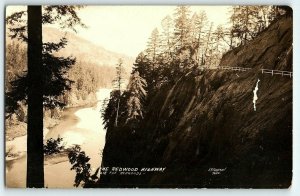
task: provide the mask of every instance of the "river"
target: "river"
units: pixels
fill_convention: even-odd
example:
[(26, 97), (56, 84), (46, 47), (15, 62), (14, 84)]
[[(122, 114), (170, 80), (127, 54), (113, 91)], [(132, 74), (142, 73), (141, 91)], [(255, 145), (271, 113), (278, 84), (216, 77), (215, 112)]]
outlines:
[[(85, 107), (69, 108), (64, 111), (61, 117), (61, 122), (50, 130), (44, 135), (45, 139), (61, 137), (63, 138), (63, 142), (66, 147), (69, 147), (75, 144), (80, 145), (82, 150), (86, 152), (86, 155), (91, 158), (89, 162), (94, 172), (99, 167), (102, 160), (102, 153), (105, 143), (105, 137), (106, 131), (103, 126), (100, 112), (104, 98), (109, 98), (110, 89), (99, 89), (96, 94), (98, 102), (92, 107)], [(52, 159), (46, 158), (45, 162), (44, 172), (45, 176), (45, 187), (52, 188), (72, 188), (74, 183), (75, 175), (76, 174), (74, 170), (70, 171), (71, 165), (66, 156), (58, 156)], [(18, 159), (6, 161), (6, 183), (7, 187), (26, 187), (26, 151)], [(15, 143), (18, 149), (26, 149), (26, 135), (15, 139), (10, 143)]]

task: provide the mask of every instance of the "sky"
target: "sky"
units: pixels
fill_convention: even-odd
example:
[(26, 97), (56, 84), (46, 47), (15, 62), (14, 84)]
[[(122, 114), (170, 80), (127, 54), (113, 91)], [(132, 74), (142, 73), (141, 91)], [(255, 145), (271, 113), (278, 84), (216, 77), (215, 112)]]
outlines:
[[(133, 57), (135, 57), (146, 48), (146, 44), (150, 36), (153, 29), (157, 27), (159, 29), (161, 25), (161, 20), (168, 15), (172, 16), (176, 7), (177, 6), (87, 6), (78, 12), (78, 14), (82, 21), (88, 28), (77, 28), (77, 35), (93, 43), (101, 46), (109, 50), (127, 55)], [(194, 13), (204, 9), (206, 13), (209, 21), (214, 22), (215, 27), (220, 24), (226, 24), (228, 21), (229, 6), (189, 6)], [(14, 6), (16, 7), (8, 7), (6, 11), (7, 15), (11, 14), (14, 10), (27, 9), (25, 8)]]
[[(78, 34), (83, 37), (110, 50), (125, 54), (130, 56), (135, 57), (143, 50), (146, 48), (147, 41), (150, 36), (153, 29), (157, 27), (160, 28), (162, 19), (168, 15), (172, 16), (176, 6), (89, 6), (81, 10), (79, 14), (83, 22), (89, 27), (86, 29), (79, 29)], [(198, 11), (202, 10), (206, 11), (209, 20), (214, 22), (215, 26), (219, 24), (224, 24), (228, 22), (228, 14), (229, 6), (191, 6), (192, 11)]]

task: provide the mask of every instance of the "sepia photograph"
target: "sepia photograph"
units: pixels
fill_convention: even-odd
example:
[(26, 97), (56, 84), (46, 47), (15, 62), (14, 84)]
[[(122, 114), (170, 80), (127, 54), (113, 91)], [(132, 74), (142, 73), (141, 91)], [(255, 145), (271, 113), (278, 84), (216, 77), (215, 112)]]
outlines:
[(285, 5), (183, 5), (9, 5), (5, 7), (4, 65), (5, 177), (5, 188), (154, 188), (288, 189), (292, 185), (293, 171), (293, 8)]

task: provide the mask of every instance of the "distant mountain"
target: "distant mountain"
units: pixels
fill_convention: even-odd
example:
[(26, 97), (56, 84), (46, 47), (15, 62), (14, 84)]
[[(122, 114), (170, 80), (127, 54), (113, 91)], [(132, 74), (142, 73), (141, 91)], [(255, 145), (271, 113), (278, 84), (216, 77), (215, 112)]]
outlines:
[(117, 64), (119, 59), (122, 58), (124, 63), (124, 68), (128, 71), (130, 71), (133, 63), (134, 62), (134, 58), (121, 54), (107, 50), (104, 48), (91, 42), (80, 37), (74, 33), (70, 32), (66, 33), (60, 30), (55, 28), (45, 27), (43, 30), (43, 42), (57, 42), (65, 35), (68, 41), (68, 42), (65, 48), (59, 51), (59, 54), (63, 56), (69, 56), (71, 55), (77, 58), (77, 61), (87, 62), (101, 66), (113, 66), (113, 67)]
[[(116, 73), (115, 67), (117, 64), (120, 58), (123, 59), (123, 63), (125, 71), (124, 76), (123, 74), (125, 80), (124, 85), (126, 85), (129, 79), (132, 67), (134, 60), (134, 58), (121, 54), (107, 50), (104, 48), (89, 41), (84, 39), (72, 32), (65, 32), (55, 28), (45, 27), (43, 29), (43, 42), (59, 42), (61, 38), (65, 36), (67, 39), (67, 45), (62, 49), (58, 51), (57, 56), (61, 56), (66, 57), (71, 56), (76, 57), (77, 65), (87, 67), (96, 66), (98, 71), (100, 71), (100, 87), (111, 87), (113, 79)], [(13, 41), (6, 33), (6, 46), (12, 42), (19, 43), (21, 47), (27, 48), (27, 44), (19, 41), (15, 39)]]

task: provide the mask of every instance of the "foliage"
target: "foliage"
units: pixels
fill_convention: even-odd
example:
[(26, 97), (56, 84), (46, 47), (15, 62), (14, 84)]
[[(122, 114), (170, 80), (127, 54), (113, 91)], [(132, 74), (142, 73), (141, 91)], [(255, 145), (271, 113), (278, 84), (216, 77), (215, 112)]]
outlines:
[(145, 90), (146, 85), (147, 87), (146, 80), (141, 77), (140, 76), (138, 71), (132, 73), (127, 89), (129, 93), (129, 96), (127, 104), (128, 112), (127, 110), (128, 116), (125, 122), (129, 123), (127, 122), (135, 123), (135, 121), (138, 121), (143, 118), (143, 102), (146, 96), (147, 96), (147, 92)]
[(244, 44), (248, 41), (253, 39), (253, 38), (257, 36), (257, 34), (266, 28), (275, 18), (275, 10), (274, 6), (234, 6), (232, 10), (232, 14), (230, 18), (232, 25), (231, 33), (232, 39), (237, 38), (235, 41), (237, 43), (231, 43), (236, 46), (240, 44)]
[(231, 23), (231, 27), (227, 28), (221, 25), (215, 26), (213, 22), (209, 22), (205, 11), (192, 12), (189, 6), (177, 6), (172, 17), (168, 15), (161, 21), (161, 32), (156, 28), (153, 30), (148, 40), (146, 48), (136, 58), (127, 91), (122, 92), (117, 88), (112, 92), (106, 108), (102, 113), (104, 120), (105, 128), (112, 127), (113, 121), (119, 113), (121, 114), (119, 126), (124, 126), (128, 125), (133, 126), (129, 122), (133, 120), (137, 122), (141, 120), (147, 112), (147, 105), (159, 89), (164, 85), (174, 83), (181, 77), (189, 73), (201, 73), (199, 68), (203, 66), (213, 67), (218, 66), (223, 54), (228, 50), (254, 38), (269, 25), (276, 17), (275, 8), (271, 6), (233, 6), (230, 19)]
[[(111, 87), (111, 79), (113, 75), (114, 68), (107, 66), (102, 66), (100, 67), (94, 64), (86, 62), (78, 61), (72, 66), (66, 70), (66, 77), (71, 81), (70, 86), (71, 90), (67, 91), (64, 91), (64, 94), (56, 97), (54, 97), (65, 105), (73, 104), (73, 99), (72, 98), (74, 94), (78, 100), (85, 100), (90, 93), (95, 93), (99, 87)], [(8, 93), (12, 91), (12, 84), (18, 79), (26, 76), (27, 72), (27, 61), (26, 46), (18, 41), (12, 41), (6, 44), (6, 62), (5, 87), (5, 92)], [(14, 107), (18, 109), (14, 113), (19, 114), (20, 106), (27, 104), (25, 98), (23, 101), (19, 101), (18, 106)], [(59, 53), (58, 49), (56, 53), (54, 50), (55, 57)], [(51, 111), (56, 109), (50, 108), (45, 108)], [(46, 45), (49, 50), (51, 45)], [(12, 105), (9, 102), (6, 107)], [(23, 91), (25, 89), (20, 89)], [(51, 44), (55, 43), (48, 43)]]
[(115, 123), (115, 127), (119, 126), (118, 125), (119, 112), (120, 104), (121, 95), (122, 93), (121, 88), (124, 82), (124, 75), (123, 60), (121, 59), (119, 59), (119, 62), (116, 67), (116, 76), (114, 80), (113, 79), (114, 88), (116, 89), (117, 95), (117, 103), (116, 110)]
[(173, 21), (170, 15), (167, 15), (161, 22), (162, 29), (163, 29), (161, 37), (161, 45), (162, 51), (166, 51), (166, 58), (169, 59), (172, 57), (172, 53), (174, 45), (172, 38), (173, 22)]
[(142, 51), (137, 57), (134, 64), (133, 65), (133, 72), (139, 72), (139, 75), (146, 80), (146, 81), (148, 85), (147, 91), (153, 90), (154, 86), (155, 79), (153, 79), (153, 75), (155, 70), (153, 69), (152, 68), (151, 61)]
[[(190, 6), (177, 6), (172, 17), (168, 15), (161, 22), (161, 33), (156, 27), (152, 32), (145, 50), (137, 56), (133, 69), (139, 71), (141, 77), (145, 79), (147, 83), (147, 90), (150, 95), (164, 84), (175, 81), (181, 76), (202, 66), (214, 67), (218, 65), (223, 54), (229, 50), (254, 38), (262, 31), (270, 25), (272, 21), (278, 17), (277, 9), (282, 6), (232, 6), (230, 21), (230, 27), (226, 28), (222, 25), (214, 26), (214, 23), (208, 21), (205, 11), (201, 11), (192, 13)], [(288, 11), (285, 12), (291, 12), (288, 8), (280, 8)]]
[(106, 129), (110, 129), (114, 127), (115, 127), (115, 121), (117, 114), (118, 102), (119, 104), (118, 122), (118, 126), (126, 125), (125, 124), (127, 117), (127, 104), (128, 96), (129, 96), (127, 91), (123, 91), (120, 96), (120, 94), (119, 91), (115, 90), (114, 90), (110, 93), (110, 97), (108, 101), (107, 105), (102, 114), (103, 122), (105, 130)]
[(148, 42), (146, 51), (147, 53), (147, 57), (154, 63), (156, 62), (158, 54), (160, 53), (159, 48), (160, 50), (160, 45), (161, 41), (159, 36), (159, 32), (157, 28), (155, 28), (152, 32)]
[(101, 77), (100, 73), (102, 72), (102, 68), (99, 68), (98, 66), (84, 62), (79, 61), (69, 70), (67, 74), (69, 79), (75, 82), (71, 84), (71, 89), (70, 91), (66, 93), (65, 103), (67, 104), (71, 102), (70, 98), (73, 93), (76, 95), (77, 99), (81, 99), (85, 100), (88, 95), (92, 93), (95, 93), (101, 85), (105, 85), (104, 82), (106, 81), (101, 81)]
[(53, 24), (58, 22), (61, 28), (66, 28), (71, 29), (76, 32), (75, 26), (80, 25), (78, 26), (85, 27), (86, 27), (86, 25), (82, 23), (82, 22), (77, 13), (77, 11), (85, 7), (81, 5), (52, 5), (50, 6), (43, 6), (44, 10), (43, 11), (43, 16), (42, 21), (43, 19), (43, 24)]
[[(42, 14), (43, 12), (42, 19), (42, 24), (57, 24), (63, 29), (67, 28), (71, 29), (76, 32), (76, 26), (86, 27), (78, 16), (77, 14), (77, 10), (81, 10), (84, 6), (77, 5), (73, 6), (59, 5), (60, 6), (50, 5), (48, 6), (42, 6)], [(9, 25), (8, 29), (9, 29), (8, 33), (9, 37), (27, 42), (28, 41), (27, 34), (27, 11), (20, 11), (14, 13), (7, 17), (6, 18), (6, 25), (7, 23)]]
[(101, 113), (101, 117), (103, 117), (105, 113), (105, 111), (109, 102), (109, 99), (107, 98), (105, 98), (102, 102), (100, 113)]
[(150, 37), (146, 48), (144, 52), (140, 53), (136, 59), (133, 70), (138, 71), (141, 77), (146, 80), (147, 85), (146, 89), (150, 96), (164, 84), (175, 81), (184, 74), (188, 73), (193, 68), (196, 66), (218, 64), (222, 54), (228, 47), (223, 47), (225, 38), (225, 34), (224, 30), (220, 25), (214, 33), (213, 24), (207, 25), (208, 23), (206, 13), (203, 11), (191, 14), (190, 6), (179, 6), (174, 10), (173, 19), (171, 16), (167, 16), (161, 21), (162, 29), (162, 35), (156, 27)]
[(99, 171), (99, 168), (96, 170), (94, 174), (91, 174), (91, 166), (89, 162), (90, 158), (86, 155), (84, 151), (81, 151), (81, 147), (78, 145), (76, 145), (71, 148), (69, 153), (68, 154), (69, 161), (72, 165), (71, 170), (75, 170), (76, 174), (74, 184), (75, 187), (77, 187), (81, 184), (85, 187), (90, 186), (98, 181), (98, 179), (97, 175)]
[(57, 137), (59, 138), (55, 139), (51, 138), (47, 140), (45, 145), (44, 146), (44, 154), (47, 155), (55, 154), (60, 152), (65, 149), (64, 148), (63, 143), (62, 145), (63, 138)]
[[(62, 107), (66, 105), (59, 98), (60, 95), (71, 89), (72, 80), (68, 79), (67, 75), (67, 71), (71, 66), (75, 64), (75, 58), (67, 57), (68, 58), (54, 56), (53, 52), (64, 48), (67, 43), (66, 39), (62, 38), (58, 43), (43, 43), (42, 59), (43, 63), (42, 65), (43, 77), (43, 89), (44, 107), (52, 109), (56, 107)], [(19, 107), (20, 101), (27, 101), (28, 87), (28, 76), (26, 71), (22, 76), (19, 76), (14, 80), (10, 82), (11, 88), (10, 92), (6, 92), (6, 99), (7, 103), (6, 107), (6, 111), (9, 115), (15, 112)]]
[(23, 76), (27, 69), (27, 57), (26, 48), (23, 47), (17, 42), (12, 42), (7, 44), (6, 47), (6, 52), (5, 61), (6, 65), (5, 72), (6, 70), (5, 85), (5, 90), (6, 92), (11, 91), (12, 86), (11, 86), (10, 82), (14, 81), (18, 76)]
[(101, 116), (103, 120), (104, 127), (105, 129), (109, 129), (113, 127), (114, 125), (115, 120), (116, 116), (117, 100), (117, 96), (120, 94), (116, 92), (118, 91), (113, 90), (110, 94), (110, 97), (106, 106), (104, 110), (102, 111)]
[[(43, 89), (44, 107), (50, 109), (57, 107), (64, 107), (68, 102), (67, 94), (73, 86), (74, 80), (79, 81), (83, 81), (82, 95), (83, 99), (91, 92), (95, 92), (100, 82), (99, 71), (91, 68), (92, 66), (81, 65), (81, 63), (77, 63), (79, 66), (84, 67), (83, 74), (81, 73), (74, 77), (70, 77), (73, 65), (75, 65), (76, 59), (72, 57), (66, 57), (66, 58), (57, 56), (60, 50), (66, 46), (67, 41), (64, 37), (57, 43), (48, 42), (43, 44), (42, 58), (43, 62)], [(26, 57), (26, 47), (24, 47), (17, 42), (12, 42), (12, 44), (8, 44), (8, 49), (6, 53), (7, 60), (6, 63), (7, 68), (6, 87), (6, 113), (8, 118), (11, 114), (17, 111), (20, 105), (27, 102), (27, 98), (28, 90), (27, 86), (28, 82)], [(57, 23), (62, 28), (70, 28), (76, 32), (75, 26), (80, 25), (78, 26), (86, 27), (82, 23), (75, 10), (81, 9), (84, 6), (43, 6), (42, 24), (52, 24)], [(27, 11), (21, 11), (12, 14), (6, 18), (6, 21), (8, 30), (7, 32), (9, 37), (27, 42)]]
[(191, 31), (190, 15), (191, 11), (189, 6), (179, 6), (175, 9), (174, 18), (174, 38), (175, 46), (178, 50), (179, 49), (189, 45), (191, 41), (190, 37)]
[(115, 78), (113, 80), (113, 88), (119, 91), (121, 91), (123, 86), (121, 85), (123, 85), (125, 81), (124, 80), (125, 71), (124, 69), (123, 60), (121, 59), (119, 59), (119, 61), (116, 66), (115, 68), (116, 72)]
[[(73, 82), (66, 77), (67, 70), (75, 63), (75, 59), (71, 57), (64, 58), (53, 55), (53, 52), (57, 51), (65, 47), (67, 41), (64, 37), (57, 43), (42, 43), (42, 24), (50, 24), (57, 23), (64, 24), (62, 27), (74, 28), (75, 25), (82, 24), (80, 19), (76, 13), (77, 6), (43, 6), (44, 10), (42, 12), (42, 6), (28, 6), (27, 12), (14, 13), (6, 18), (6, 24), (10, 25), (8, 33), (11, 38), (16, 38), (27, 42), (28, 68), (28, 72), (22, 76), (11, 82), (12, 90), (6, 93), (6, 99), (7, 107), (5, 108), (8, 116), (15, 112), (18, 109), (20, 100), (28, 102), (27, 141), (27, 170), (26, 187), (44, 187), (44, 174), (43, 127), (43, 107), (53, 108), (58, 107), (63, 107), (64, 104), (57, 98), (70, 88), (70, 84)], [(27, 21), (24, 15), (28, 14)], [(62, 18), (66, 18), (65, 22)]]

